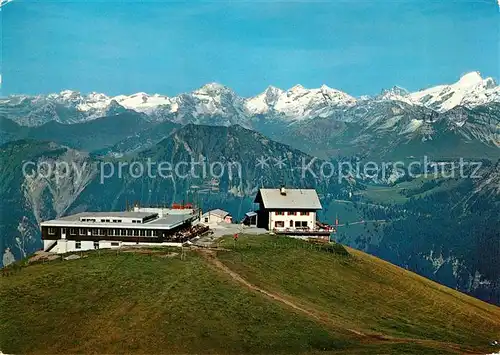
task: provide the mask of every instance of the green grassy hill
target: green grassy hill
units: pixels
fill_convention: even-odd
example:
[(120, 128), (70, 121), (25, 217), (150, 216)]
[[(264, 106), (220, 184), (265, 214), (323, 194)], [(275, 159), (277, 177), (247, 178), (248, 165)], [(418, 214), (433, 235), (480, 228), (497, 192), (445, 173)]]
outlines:
[(489, 346), (489, 341), (500, 338), (500, 308), (482, 302), (437, 284), (364, 253), (339, 246), (314, 246), (298, 240), (265, 236), (241, 236), (236, 244), (230, 239), (224, 239), (219, 250), (189, 250), (183, 260), (171, 250), (153, 249), (150, 253), (105, 251), (84, 253), (88, 257), (70, 261), (54, 261), (17, 267), (8, 276), (0, 277), (0, 350), (6, 353), (165, 353), (271, 354), (284, 353), (395, 354), (485, 354), (496, 349)]

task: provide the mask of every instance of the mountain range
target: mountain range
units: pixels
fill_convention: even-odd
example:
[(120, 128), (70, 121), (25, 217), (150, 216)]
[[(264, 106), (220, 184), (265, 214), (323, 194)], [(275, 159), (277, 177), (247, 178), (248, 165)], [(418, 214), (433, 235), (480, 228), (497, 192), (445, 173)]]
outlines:
[[(374, 97), (364, 96), (356, 98), (344, 92), (324, 85), (315, 89), (308, 89), (299, 84), (287, 90), (270, 86), (263, 92), (253, 97), (245, 98), (239, 96), (229, 88), (217, 83), (209, 83), (191, 92), (172, 97), (141, 92), (129, 95), (108, 96), (102, 93), (82, 94), (76, 91), (66, 90), (56, 94), (29, 96), (25, 95), (13, 95), (0, 100), (0, 114), (12, 119), (22, 125), (33, 126), (40, 125), (50, 120), (55, 120), (62, 123), (73, 123), (86, 121), (124, 111), (128, 109), (147, 114), (151, 120), (169, 120), (180, 123), (208, 123), (231, 124), (236, 123), (244, 125), (253, 117), (261, 115), (270, 116), (291, 122), (320, 117), (328, 117), (337, 112), (358, 106), (364, 107), (368, 101), (397, 101), (412, 106), (426, 107), (438, 112), (444, 112), (458, 106), (472, 108), (494, 102), (500, 102), (500, 88), (492, 78), (483, 79), (478, 72), (472, 72), (462, 76), (457, 82), (449, 85), (441, 85), (411, 93), (399, 87), (394, 87)], [(198, 122), (208, 116), (218, 116), (215, 122)]]
[[(95, 93), (84, 95), (74, 91), (64, 91), (58, 94), (30, 96), (21, 95), (0, 99), (0, 142), (29, 138), (34, 139), (50, 139), (73, 148), (101, 154), (121, 155), (149, 148), (170, 134), (172, 130), (188, 123), (227, 126), (236, 124), (259, 132), (273, 139), (313, 155), (326, 159), (356, 155), (368, 159), (401, 159), (418, 155), (429, 155), (437, 159), (461, 156), (500, 158), (500, 87), (490, 78), (483, 79), (476, 71), (462, 76), (455, 84), (438, 86), (411, 93), (397, 86), (376, 96), (355, 98), (338, 90), (323, 86), (317, 89), (306, 89), (299, 84), (288, 90), (270, 87), (255, 97), (241, 98), (227, 87), (216, 83), (208, 84), (192, 92), (173, 97), (141, 93), (111, 97)], [(85, 132), (94, 132), (90, 139), (85, 139)]]

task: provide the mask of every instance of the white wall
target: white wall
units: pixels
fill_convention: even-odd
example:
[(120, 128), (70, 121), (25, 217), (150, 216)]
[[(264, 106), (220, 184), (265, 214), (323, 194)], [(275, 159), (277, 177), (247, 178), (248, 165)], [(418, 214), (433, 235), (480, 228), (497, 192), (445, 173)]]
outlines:
[[(60, 239), (51, 251), (52, 252), (60, 254), (83, 251), (93, 250), (95, 249), (93, 241), (81, 241), (81, 248), (76, 249), (76, 241), (64, 239)], [(174, 246), (178, 247), (182, 246), (182, 243), (174, 243), (170, 242), (156, 243), (153, 242), (147, 243), (142, 242), (138, 243), (134, 242), (108, 241), (99, 241), (99, 249), (112, 249), (119, 248), (123, 246)], [(44, 251), (54, 240), (44, 240)]]
[[(45, 250), (56, 240), (43, 240), (43, 250)], [(55, 248), (58, 246), (53, 247)]]
[(122, 245), (122, 242), (118, 241), (112, 241), (114, 242), (108, 241), (100, 241), (99, 244), (99, 249), (103, 249), (118, 248)]
[[(286, 215), (276, 215), (276, 212), (272, 211), (274, 212), (269, 212), (269, 230), (277, 229), (278, 230), (295, 229), (295, 221), (306, 221), (309, 229), (316, 229), (316, 212), (309, 212), (309, 215), (300, 215), (300, 212), (297, 211), (296, 215), (288, 215), (288, 212), (284, 212)], [(275, 221), (284, 221), (284, 227), (275, 227)], [(293, 222), (293, 227), (290, 227), (290, 220), (294, 221)]]
[[(221, 216), (213, 214), (207, 213), (206, 213), (202, 215), (201, 222), (203, 223), (214, 224), (219, 223), (224, 221), (224, 220)], [(208, 220), (208, 221), (206, 220), (207, 218)]]

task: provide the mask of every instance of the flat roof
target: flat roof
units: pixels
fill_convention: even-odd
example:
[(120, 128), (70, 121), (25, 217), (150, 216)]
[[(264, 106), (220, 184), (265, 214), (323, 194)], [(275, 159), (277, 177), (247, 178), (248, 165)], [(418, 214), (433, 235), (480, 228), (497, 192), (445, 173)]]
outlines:
[(194, 217), (192, 214), (184, 214), (186, 215), (178, 214), (175, 214), (171, 215), (167, 215), (149, 222), (142, 224), (145, 225), (170, 225), (177, 224), (186, 220), (187, 219)]
[[(115, 222), (86, 222), (80, 221), (80, 217), (86, 217), (99, 216), (94, 212), (85, 212), (42, 222), (41, 221), (41, 226), (59, 227), (92, 228), (118, 228), (153, 229), (171, 229), (183, 224), (187, 220), (189, 220), (197, 216), (191, 213), (165, 215), (162, 217), (147, 221), (145, 223)], [(157, 213), (135, 212), (98, 212), (100, 217), (106, 217), (104, 216), (115, 217), (142, 218), (153, 215), (157, 216)]]
[(92, 218), (92, 217), (99, 218), (109, 217), (118, 218), (136, 218), (141, 219), (157, 215), (157, 213), (145, 212), (121, 211), (123, 212), (83, 212), (72, 215), (59, 218), (61, 220), (71, 221), (72, 220), (79, 220), (83, 217)]

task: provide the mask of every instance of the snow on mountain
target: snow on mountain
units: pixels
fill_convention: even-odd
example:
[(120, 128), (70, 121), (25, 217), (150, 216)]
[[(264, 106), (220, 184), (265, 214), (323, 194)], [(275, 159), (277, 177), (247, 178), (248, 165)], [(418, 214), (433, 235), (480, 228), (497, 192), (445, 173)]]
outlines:
[(385, 100), (390, 100), (404, 102), (408, 104), (413, 105), (414, 103), (409, 96), (410, 92), (405, 89), (397, 86), (394, 86), (390, 89), (388, 89), (382, 90), (381, 94), (376, 97), (376, 99), (384, 101)]
[(160, 106), (172, 105), (174, 103), (172, 99), (166, 96), (161, 95), (157, 94), (151, 95), (141, 92), (129, 96), (121, 95), (113, 98), (117, 103), (124, 107), (128, 109), (132, 109), (138, 112), (142, 112), (147, 113), (152, 110)]
[(166, 113), (174, 113), (182, 111), (191, 111), (192, 116), (203, 115), (207, 115), (224, 114), (227, 106), (233, 105), (233, 101), (237, 101), (238, 97), (228, 88), (220, 84), (214, 83), (209, 83), (190, 93), (172, 97), (156, 94), (151, 95), (141, 92), (130, 95), (120, 95), (113, 97), (107, 97), (105, 94), (100, 97), (94, 95), (95, 100), (87, 98), (78, 108), (83, 111), (91, 109), (102, 109), (108, 107), (113, 100), (118, 104), (125, 108), (148, 114), (159, 108), (167, 108)]
[(284, 114), (289, 117), (298, 118), (306, 118), (314, 116), (323, 116), (328, 114), (331, 107), (347, 107), (352, 106), (356, 103), (356, 99), (347, 94), (324, 85), (317, 89), (306, 89), (300, 85), (296, 85), (280, 96), (275, 105), (275, 110)]
[(247, 99), (245, 103), (245, 107), (248, 113), (252, 115), (263, 114), (269, 112), (276, 103), (280, 97), (284, 92), (283, 90), (272, 86), (269, 86), (264, 92), (254, 97)]
[[(112, 101), (114, 101), (121, 106), (127, 109), (132, 109), (138, 112), (148, 113), (149, 111), (153, 110), (159, 106), (172, 104), (172, 100), (168, 97), (157, 94), (151, 95), (143, 92), (139, 92), (128, 96), (126, 95), (120, 95), (113, 97), (109, 97), (105, 94), (91, 93), (85, 96), (81, 96), (77, 103), (76, 107), (79, 111), (86, 112), (93, 110), (99, 113), (101, 113), (109, 107)], [(60, 96), (65, 96), (65, 92), (61, 92)]]
[(252, 98), (247, 99), (245, 102), (246, 111), (251, 114), (264, 114), (270, 112), (281, 114), (288, 118), (297, 120), (314, 117), (324, 117), (331, 113), (333, 109), (350, 107), (356, 104), (355, 98), (343, 92), (324, 85), (316, 89), (306, 89), (301, 85), (297, 85), (286, 91), (273, 87), (269, 87), (266, 91)]
[[(383, 90), (380, 95), (373, 97), (363, 96), (357, 99), (343, 92), (324, 85), (318, 88), (308, 89), (299, 84), (287, 90), (270, 86), (263, 92), (253, 97), (245, 98), (239, 96), (226, 86), (216, 83), (209, 83), (193, 91), (172, 97), (141, 92), (130, 95), (109, 96), (99, 93), (82, 94), (78, 91), (66, 90), (54, 94), (33, 96), (15, 95), (0, 99), (0, 113), (24, 125), (39, 125), (52, 120), (67, 123), (81, 122), (116, 113), (128, 109), (147, 114), (151, 120), (163, 121), (167, 119), (179, 123), (232, 124), (237, 123), (244, 124), (248, 118), (259, 115), (283, 119), (292, 122), (318, 117), (340, 116), (346, 110), (354, 107), (354, 116), (357, 111), (364, 112), (378, 102), (398, 102), (405, 106), (424, 107), (440, 112), (445, 112), (457, 106), (474, 107), (492, 102), (500, 102), (500, 88), (492, 78), (483, 79), (477, 71), (463, 75), (455, 84), (437, 86), (411, 93), (400, 87), (395, 86), (388, 90)], [(409, 129), (416, 126), (412, 124)]]
[(93, 109), (99, 112), (104, 111), (111, 103), (112, 99), (103, 94), (95, 93), (90, 93), (85, 100), (82, 96), (82, 100), (76, 105), (77, 110), (85, 112)]
[(236, 114), (239, 108), (241, 99), (229, 88), (223, 85), (216, 83), (209, 83), (194, 91), (188, 94), (182, 94), (175, 98), (183, 110), (184, 111), (191, 108), (191, 114), (196, 117), (200, 115), (225, 115)]
[(88, 95), (82, 95), (78, 92), (66, 90), (58, 94), (52, 94), (48, 96), (58, 102), (75, 105), (78, 110), (84, 112), (94, 111), (93, 116), (101, 114), (105, 111), (113, 100), (123, 107), (148, 114), (160, 107), (168, 108), (167, 113), (178, 113), (182, 115), (189, 114), (195, 117), (205, 115), (237, 115), (241, 113), (248, 115), (266, 114), (270, 112), (283, 115), (288, 118), (294, 120), (313, 117), (322, 117), (327, 115), (334, 109), (353, 106), (356, 102), (355, 98), (345, 93), (325, 85), (315, 89), (307, 89), (299, 84), (286, 91), (270, 86), (262, 93), (254, 97), (248, 98), (242, 98), (235, 94), (229, 87), (216, 83), (209, 83), (189, 93), (185, 93), (174, 97), (169, 97), (157, 94), (151, 95), (142, 92), (131, 95), (121, 95), (113, 97), (109, 97), (103, 94), (92, 93)]
[(478, 72), (472, 72), (464, 75), (456, 83), (448, 85), (440, 85), (413, 93), (405, 97), (410, 99), (410, 101), (416, 104), (420, 104), (440, 112), (447, 111), (457, 106), (473, 107), (495, 101), (500, 101), (500, 89), (492, 78), (483, 79)]
[(157, 94), (151, 95), (142, 92), (131, 95), (122, 95), (111, 97), (101, 94), (93, 93), (83, 96), (78, 92), (66, 90), (58, 94), (52, 94), (48, 96), (58, 102), (75, 105), (78, 110), (84, 112), (93, 112), (92, 116), (102, 115), (113, 101), (125, 108), (148, 114), (153, 112), (159, 108), (166, 109), (166, 114), (175, 113), (181, 116), (188, 115), (195, 117), (206, 115), (236, 116), (240, 114), (247, 115), (253, 115), (271, 113), (282, 115), (291, 120), (296, 120), (313, 117), (325, 117), (334, 109), (349, 107), (355, 105), (356, 99), (347, 94), (324, 85), (316, 89), (307, 89), (299, 84), (286, 91), (270, 86), (262, 93), (252, 98), (242, 98), (235, 94), (229, 87), (216, 83), (209, 83), (189, 93), (185, 93), (174, 97), (169, 97)]

